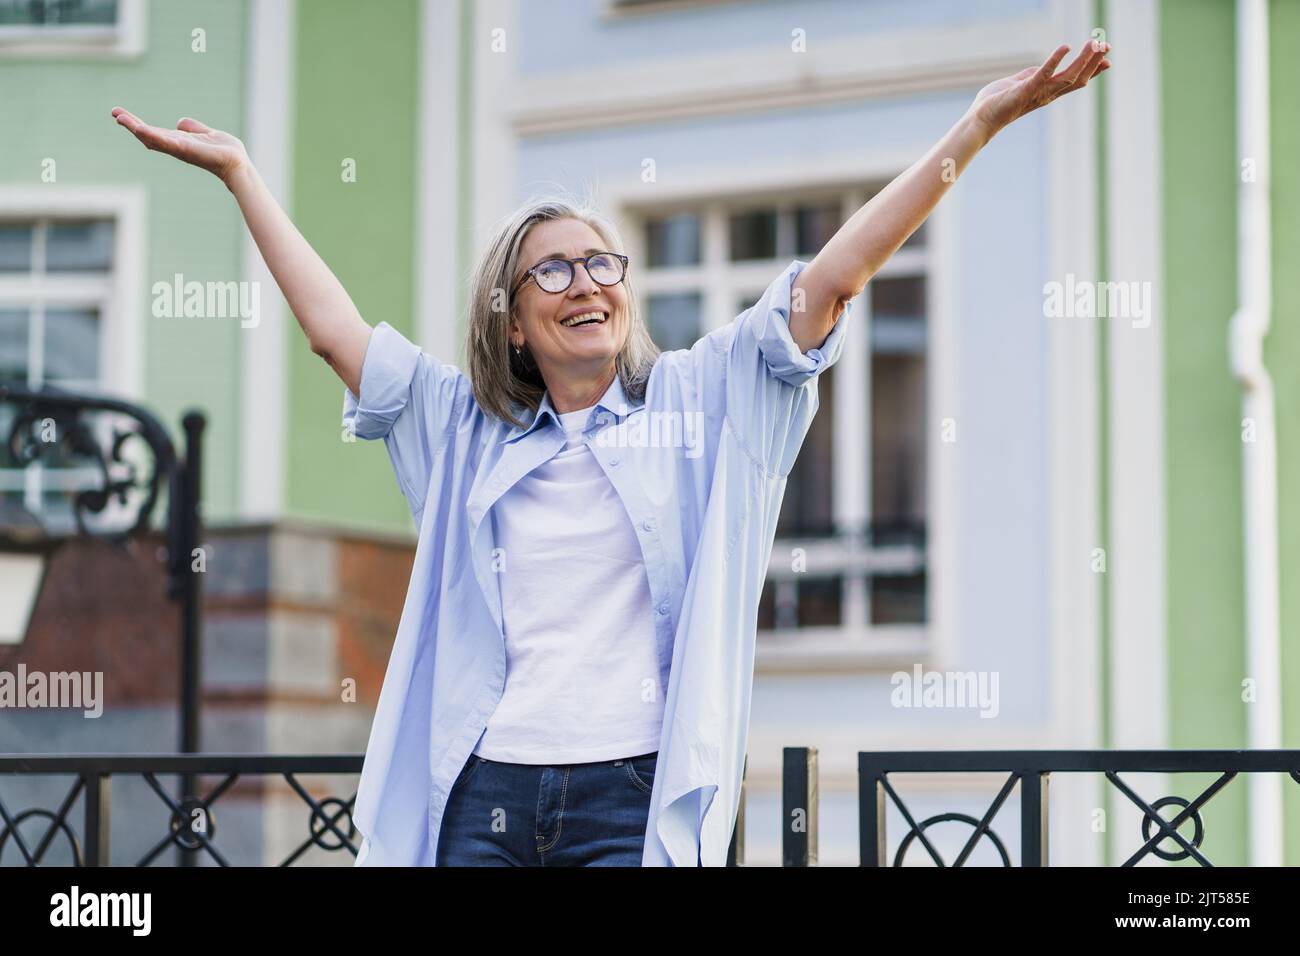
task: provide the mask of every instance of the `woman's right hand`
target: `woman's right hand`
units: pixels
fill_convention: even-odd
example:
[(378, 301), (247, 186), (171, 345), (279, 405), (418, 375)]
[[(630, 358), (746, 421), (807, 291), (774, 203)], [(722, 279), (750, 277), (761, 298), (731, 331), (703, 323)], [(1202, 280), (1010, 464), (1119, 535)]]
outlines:
[(163, 152), (213, 173), (229, 186), (232, 176), (251, 164), (243, 144), (239, 139), (225, 132), (213, 129), (198, 121), (187, 117), (178, 122), (176, 130), (169, 130), (148, 125), (128, 111), (116, 106), (111, 112), (117, 122), (135, 135), (148, 149)]
[(181, 119), (175, 131), (150, 126), (120, 107), (112, 109), (114, 119), (133, 133), (147, 148), (163, 152), (213, 173), (221, 179), (237, 201), (249, 231), (293, 313), (306, 334), (313, 351), (327, 361), (354, 395), (360, 396), (361, 371), (371, 331), (340, 282), (289, 219), (249, 159), (242, 142), (235, 137), (190, 118)]

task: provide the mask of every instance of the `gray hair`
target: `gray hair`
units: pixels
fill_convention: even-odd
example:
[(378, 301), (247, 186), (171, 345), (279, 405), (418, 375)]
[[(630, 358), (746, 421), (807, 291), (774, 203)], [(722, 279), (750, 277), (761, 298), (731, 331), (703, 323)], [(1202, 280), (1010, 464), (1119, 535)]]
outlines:
[[(467, 346), (469, 375), (476, 400), (485, 411), (521, 427), (526, 423), (515, 417), (515, 406), (522, 405), (536, 412), (547, 387), (526, 344), (521, 357), (512, 350), (508, 332), (516, 308), (512, 291), (519, 262), (520, 247), (529, 231), (537, 223), (570, 218), (584, 222), (600, 235), (610, 252), (626, 252), (618, 228), (588, 201), (572, 201), (558, 197), (529, 201), (499, 223), (475, 267), (471, 283)], [(616, 357), (616, 372), (630, 401), (642, 401), (650, 372), (660, 353), (640, 314), (629, 270), (624, 280), (627, 303), (627, 338)]]

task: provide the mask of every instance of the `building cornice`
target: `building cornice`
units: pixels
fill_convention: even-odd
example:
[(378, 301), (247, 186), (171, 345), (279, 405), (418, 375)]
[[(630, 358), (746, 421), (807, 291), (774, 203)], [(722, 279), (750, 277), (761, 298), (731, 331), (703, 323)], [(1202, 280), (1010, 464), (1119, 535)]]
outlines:
[(1038, 62), (1059, 40), (1048, 17), (1032, 17), (925, 32), (924, 55), (916, 56), (917, 44), (905, 42), (902, 34), (881, 34), (850, 40), (821, 41), (810, 37), (805, 54), (782, 48), (663, 60), (630, 66), (532, 74), (513, 78), (509, 123), (516, 136), (529, 137), (756, 112), (811, 107), (978, 87)]

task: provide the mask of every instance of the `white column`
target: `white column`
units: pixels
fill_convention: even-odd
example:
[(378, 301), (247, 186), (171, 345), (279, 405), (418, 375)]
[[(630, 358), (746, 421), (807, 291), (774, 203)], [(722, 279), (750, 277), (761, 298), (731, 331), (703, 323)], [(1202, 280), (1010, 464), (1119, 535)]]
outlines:
[[(241, 329), (240, 439), (239, 514), (246, 521), (278, 518), (284, 505), (287, 386), (287, 305), (251, 236), (244, 230), (243, 272), (245, 280), (259, 284), (261, 313), (258, 325)], [(252, 0), (248, 12), (248, 76), (245, 144), (270, 192), (289, 210), (293, 81), (295, 65), (295, 0)]]
[[(1107, 3), (1107, 39), (1125, 52), (1123, 68), (1106, 73), (1107, 94), (1108, 281), (1130, 283), (1151, 291), (1145, 316), (1105, 317), (1110, 377), (1108, 404), (1110, 502), (1107, 573), (1110, 584), (1110, 668), (1112, 747), (1123, 749), (1169, 747), (1165, 530), (1163, 323), (1160, 292), (1163, 275), (1160, 229), (1161, 205), (1158, 13), (1152, 0)], [(1116, 795), (1110, 829), (1117, 863), (1134, 851), (1141, 812), (1121, 795)], [(1149, 798), (1166, 785), (1164, 777), (1146, 777), (1147, 785), (1138, 791)]]
[(458, 161), (460, 84), (460, 36), (459, 13), (463, 4), (446, 0), (423, 0), (420, 19), (419, 115), (420, 131), (417, 185), (416, 262), (417, 344), (442, 361), (464, 366), (456, 290), (463, 278), (457, 274), (458, 230), (457, 210), (462, 172)]

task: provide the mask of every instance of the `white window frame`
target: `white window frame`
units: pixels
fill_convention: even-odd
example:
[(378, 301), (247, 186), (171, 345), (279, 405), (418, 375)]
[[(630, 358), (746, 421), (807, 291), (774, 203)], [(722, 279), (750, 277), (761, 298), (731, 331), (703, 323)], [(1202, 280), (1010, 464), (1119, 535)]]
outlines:
[(114, 219), (114, 266), (108, 279), (98, 275), (89, 277), (63, 276), (53, 282), (21, 276), (0, 276), (0, 304), (24, 303), (50, 294), (53, 287), (61, 303), (77, 297), (103, 296), (100, 390), (135, 401), (142, 396), (141, 354), (144, 271), (143, 261), (146, 197), (141, 187), (86, 188), (49, 186), (45, 187), (0, 187), (0, 216), (10, 219)]
[(90, 25), (0, 25), (0, 57), (101, 57), (134, 58), (144, 53), (146, 32), (146, 5), (144, 0), (118, 0), (118, 16), (116, 24), (110, 26)]
[[(95, 306), (100, 310), (99, 375), (96, 387), (77, 390), (139, 401), (142, 394), (141, 367), (141, 326), (145, 192), (138, 187), (90, 188), (46, 187), (0, 187), (0, 214), (4, 219), (37, 221), (41, 229), (52, 219), (111, 219), (114, 223), (113, 265), (109, 274), (67, 274), (53, 278), (40, 274), (0, 275), (0, 308), (11, 306)], [(82, 468), (61, 476), (52, 488), (39, 462), (23, 470), (23, 485), (30, 505), (45, 490), (64, 490), (62, 486), (83, 476)], [(0, 476), (0, 489), (14, 490), (6, 476)], [(39, 353), (41, 342), (31, 346)]]
[[(35, 372), (34, 378), (30, 373), (27, 384), (37, 389), (46, 384), (43, 374), (45, 362), (44, 332), (48, 310), (91, 308), (100, 316), (98, 334), (99, 353), (96, 358), (96, 378), (91, 381), (74, 380), (65, 384), (70, 390), (98, 392), (106, 359), (103, 338), (103, 316), (110, 310), (113, 291), (113, 267), (106, 272), (68, 273), (49, 274), (46, 270), (45, 257), (49, 231), (61, 219), (53, 217), (19, 217), (18, 221), (32, 224), (33, 254), (31, 271), (25, 276), (0, 273), (0, 307), (25, 306), (30, 309), (28, 364)], [(86, 217), (102, 223), (106, 217)], [(116, 231), (116, 220), (109, 220)], [(0, 222), (8, 218), (0, 216)]]
[[(919, 559), (926, 572), (926, 624), (872, 625), (865, 581), (846, 587), (841, 626), (758, 631), (755, 665), (758, 672), (799, 672), (846, 668), (871, 670), (951, 657), (953, 555), (949, 536), (956, 497), (953, 472), (954, 446), (940, 444), (940, 422), (954, 415), (955, 386), (951, 374), (949, 211), (941, 206), (927, 222), (925, 245), (900, 249), (878, 274), (881, 278), (926, 275), (927, 379), (926, 443), (927, 539), (924, 556), (911, 547), (860, 549), (826, 540), (777, 539), (773, 544), (768, 579), (819, 577), (823, 572), (858, 566), (866, 568), (913, 567)], [(607, 207), (618, 210), (633, 264), (647, 262), (644, 228), (647, 219), (689, 208), (701, 213), (701, 263), (696, 266), (637, 270), (636, 281), (640, 293), (702, 292), (702, 335), (735, 319), (737, 297), (765, 288), (788, 261), (725, 262), (727, 214), (742, 204), (787, 206), (834, 194), (840, 196), (845, 220), (867, 199), (866, 183), (885, 183), (909, 164), (893, 158), (828, 160), (822, 175), (791, 181), (789, 171), (718, 177), (713, 172), (666, 191), (659, 183), (653, 189), (615, 188)], [(868, 289), (853, 303), (854, 316), (834, 378), (836, 407), (832, 495), (836, 523), (860, 527), (868, 520), (870, 503), (869, 419)], [(790, 547), (806, 547), (808, 571), (790, 573)], [(864, 408), (862, 415), (848, 416), (843, 409)]]

